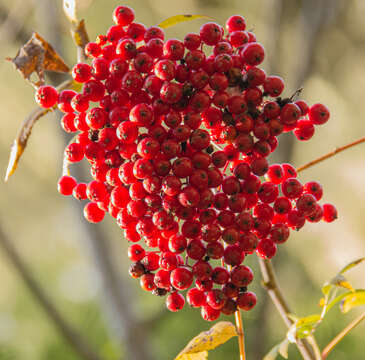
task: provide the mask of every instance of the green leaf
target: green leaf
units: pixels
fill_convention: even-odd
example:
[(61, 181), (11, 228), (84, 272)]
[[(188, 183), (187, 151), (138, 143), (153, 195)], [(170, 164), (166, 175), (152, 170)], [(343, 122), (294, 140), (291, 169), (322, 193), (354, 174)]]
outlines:
[(326, 297), (329, 294), (333, 286), (334, 285), (329, 284), (331, 283), (326, 282), (324, 286), (323, 286), (321, 290), (322, 290), (322, 292)]
[(357, 291), (349, 293), (343, 299), (341, 303), (341, 310), (343, 313), (347, 313), (349, 311), (353, 308), (358, 306), (365, 305), (365, 290), (357, 290)]
[(354, 291), (353, 287), (343, 275), (343, 274), (359, 264), (365, 260), (365, 257), (363, 257), (353, 261), (348, 264), (333, 278), (332, 278), (330, 282), (325, 283), (323, 287), (322, 288), (322, 292), (325, 296), (329, 295), (330, 291), (332, 290), (333, 286), (345, 288), (349, 290)]
[(204, 18), (212, 19), (211, 17), (203, 15), (191, 15), (187, 14), (185, 15), (178, 15), (170, 17), (159, 24), (157, 25), (160, 27), (165, 29), (166, 28), (173, 26), (182, 22), (190, 21), (195, 19)]
[(340, 274), (342, 274), (346, 272), (359, 264), (364, 261), (365, 261), (365, 257), (363, 257), (351, 262), (342, 269), (339, 273)]
[(284, 339), (282, 342), (274, 346), (270, 351), (264, 358), (263, 360), (275, 360), (279, 354), (286, 359), (288, 359), (288, 351), (289, 341), (288, 339)]
[(298, 319), (290, 328), (287, 334), (287, 337), (290, 342), (295, 343), (298, 338), (304, 338), (310, 335), (317, 325), (318, 323), (321, 319), (321, 315), (319, 314), (314, 314), (309, 316)]

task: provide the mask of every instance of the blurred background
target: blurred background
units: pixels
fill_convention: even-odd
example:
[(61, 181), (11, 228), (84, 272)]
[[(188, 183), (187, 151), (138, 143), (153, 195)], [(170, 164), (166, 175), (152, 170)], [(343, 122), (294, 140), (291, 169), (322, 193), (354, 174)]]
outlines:
[[(57, 193), (56, 184), (62, 170), (63, 149), (67, 140), (56, 117), (53, 113), (37, 123), (17, 171), (7, 184), (0, 182), (0, 225), (9, 246), (0, 248), (0, 360), (61, 360), (93, 359), (76, 353), (62, 334), (67, 330), (77, 331), (73, 341), (87, 342), (102, 359), (150, 360), (173, 359), (191, 338), (212, 325), (203, 321), (198, 312), (187, 307), (175, 315), (165, 310), (164, 301), (141, 290), (137, 281), (131, 280), (128, 275), (127, 245), (114, 221), (107, 216), (101, 225), (88, 225), (83, 218), (79, 204), (71, 198), (64, 198)], [(283, 141), (275, 161), (291, 161), (298, 166), (364, 134), (365, 52), (365, 0), (258, 0), (252, 1), (220, 0), (136, 0), (123, 2), (136, 10), (136, 20), (150, 27), (175, 14), (202, 14), (211, 16), (222, 25), (231, 14), (242, 14), (268, 52), (263, 66), (268, 74), (278, 74), (286, 80), (285, 95), (289, 96), (300, 87), (304, 87), (302, 98), (311, 103), (322, 102), (330, 108), (332, 116), (326, 126), (319, 127), (311, 141), (294, 144), (289, 136)], [(336, 204), (340, 218), (333, 224), (308, 224), (298, 233), (293, 233), (274, 261), (283, 290), (293, 311), (302, 316), (317, 312), (321, 285), (347, 263), (365, 254), (365, 181), (365, 145), (360, 145), (302, 173), (302, 181), (319, 180), (325, 188), (324, 200)], [(0, 101), (1, 105), (0, 170), (5, 174), (10, 146), (23, 119), (34, 107), (33, 90), (4, 58), (13, 57), (34, 29), (54, 45), (71, 67), (76, 62), (76, 54), (69, 32), (69, 24), (62, 13), (62, 0), (0, 0)], [(255, 269), (256, 279), (252, 288), (258, 293), (258, 304), (254, 311), (243, 314), (246, 336), (248, 359), (260, 359), (285, 336), (286, 329), (260, 284), (260, 274), (254, 257), (247, 262)], [(85, 19), (91, 40), (111, 26), (111, 12), (121, 2), (112, 0), (78, 0), (80, 17)], [(339, 344), (330, 359), (365, 360), (364, 329), (363, 324)], [(334, 308), (316, 334), (322, 348), (356, 315), (357, 309), (344, 316)], [(15, 248), (22, 262), (28, 266), (23, 275), (31, 275), (41, 287), (35, 297), (24, 283), (9, 258)], [(183, 39), (185, 32), (197, 32), (203, 21), (195, 20), (165, 30), (168, 37)], [(233, 339), (209, 355), (214, 360), (238, 358), (237, 340)], [(364, 267), (359, 267), (348, 274), (355, 287), (365, 288)], [(300, 359), (299, 355), (292, 345), (289, 359)], [(59, 312), (66, 322), (54, 326)], [(40, 305), (39, 296), (48, 298)]]

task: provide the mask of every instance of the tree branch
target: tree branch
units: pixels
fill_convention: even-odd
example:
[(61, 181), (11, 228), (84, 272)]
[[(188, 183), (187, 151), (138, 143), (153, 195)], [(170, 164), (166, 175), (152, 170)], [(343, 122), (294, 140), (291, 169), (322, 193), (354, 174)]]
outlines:
[(78, 355), (83, 359), (88, 360), (102, 360), (90, 347), (82, 336), (66, 321), (48, 296), (32, 274), (31, 270), (24, 262), (9, 238), (6, 235), (0, 226), (0, 246), (18, 274), (22, 279), (30, 292), (38, 302), (57, 330)]
[[(289, 314), (291, 314), (289, 307), (285, 298), (279, 287), (277, 279), (274, 268), (270, 260), (264, 260), (259, 257), (259, 263), (263, 279), (263, 286), (267, 291), (275, 306), (284, 322), (288, 328), (293, 324), (293, 320), (290, 319)], [(311, 360), (316, 359), (315, 354), (311, 346), (306, 339), (298, 339), (296, 344), (304, 360)], [(315, 343), (311, 345), (317, 346)]]

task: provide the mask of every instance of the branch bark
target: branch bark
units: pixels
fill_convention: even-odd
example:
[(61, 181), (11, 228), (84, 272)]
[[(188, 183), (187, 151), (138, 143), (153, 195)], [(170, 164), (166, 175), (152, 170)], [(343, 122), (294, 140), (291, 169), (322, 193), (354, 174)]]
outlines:
[(14, 246), (12, 242), (6, 235), (0, 225), (0, 246), (18, 274), (24, 282), (30, 292), (41, 306), (44, 311), (55, 327), (62, 336), (80, 357), (85, 360), (102, 360), (94, 351), (85, 340), (67, 321), (58, 310), (52, 301), (41, 286), (34, 277), (30, 268), (26, 264)]
[[(260, 258), (259, 263), (263, 279), (263, 285), (272, 300), (282, 319), (288, 328), (293, 324), (293, 320), (290, 319), (289, 315), (291, 312), (286, 300), (279, 286), (275, 272), (274, 268), (270, 260), (264, 260)], [(315, 356), (315, 352), (312, 347), (315, 347), (317, 346), (315, 342), (313, 342), (312, 346), (309, 343), (306, 339), (298, 339), (296, 344), (300, 353), (305, 360), (317, 360), (317, 357)]]

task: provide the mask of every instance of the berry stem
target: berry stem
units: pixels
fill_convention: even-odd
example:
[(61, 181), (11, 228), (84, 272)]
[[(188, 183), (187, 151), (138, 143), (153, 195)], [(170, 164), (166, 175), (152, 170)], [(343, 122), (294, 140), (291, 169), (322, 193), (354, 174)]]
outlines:
[[(266, 260), (259, 258), (259, 264), (263, 279), (263, 284), (280, 315), (287, 327), (289, 328), (293, 325), (293, 321), (288, 315), (292, 313), (290, 310), (286, 300), (281, 290), (280, 290), (277, 278), (273, 265), (270, 260)], [(296, 343), (298, 349), (302, 356), (304, 360), (321, 360), (320, 355), (319, 349), (314, 337), (311, 337), (310, 342), (306, 339), (298, 339)]]
[(352, 142), (341, 147), (339, 147), (332, 151), (324, 155), (320, 156), (320, 157), (309, 162), (297, 168), (297, 172), (300, 172), (323, 161), (334, 156), (340, 152), (359, 144), (365, 142), (365, 137), (363, 137), (359, 139)]
[(328, 355), (341, 340), (353, 329), (362, 322), (365, 318), (365, 312), (361, 314), (360, 315), (360, 316), (356, 318), (343, 329), (330, 343), (326, 346), (322, 352), (322, 359), (324, 360), (326, 359)]
[(241, 313), (240, 309), (238, 309), (235, 313), (235, 317), (236, 325), (238, 336), (239, 349), (240, 355), (240, 360), (244, 360), (246, 359), (245, 350), (244, 331)]

